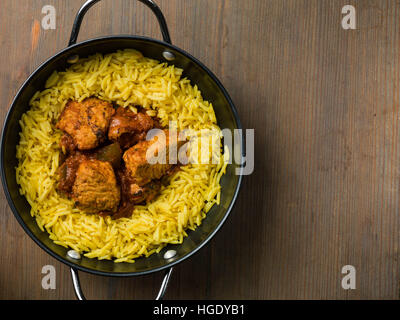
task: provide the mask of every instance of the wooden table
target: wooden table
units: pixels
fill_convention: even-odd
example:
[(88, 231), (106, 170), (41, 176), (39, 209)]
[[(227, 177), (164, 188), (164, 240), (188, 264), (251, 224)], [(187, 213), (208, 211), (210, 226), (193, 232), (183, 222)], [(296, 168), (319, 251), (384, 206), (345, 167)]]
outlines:
[[(195, 256), (176, 267), (165, 298), (172, 299), (399, 299), (400, 183), (400, 129), (399, 125), (400, 71), (400, 1), (322, 0), (157, 0), (167, 19), (173, 43), (203, 61), (221, 80), (236, 104), (244, 127), (255, 129), (255, 172), (245, 178), (235, 209), (225, 225), (212, 241)], [(66, 46), (74, 17), (83, 0), (34, 0), (26, 1), (0, 0), (0, 118), (4, 118), (11, 101), (22, 82), (41, 62)], [(75, 299), (68, 268), (45, 253), (22, 231), (1, 193), (0, 224), (1, 232), (0, 299)], [(121, 0), (104, 0), (89, 11), (82, 26), (80, 40), (111, 34), (134, 34), (162, 38), (156, 20), (145, 6), (135, 1)], [(128, 279), (117, 279), (81, 274), (81, 282), (87, 298), (110, 299), (152, 299), (158, 289), (162, 275), (158, 274)], [(46, 5), (53, 5), (57, 11), (56, 30), (45, 30), (41, 28), (42, 8)], [(356, 10), (357, 30), (342, 29), (342, 6), (352, 4)], [(42, 290), (43, 265), (54, 265), (57, 277), (55, 290)], [(356, 270), (356, 289), (344, 290), (341, 285), (344, 265), (353, 265)]]

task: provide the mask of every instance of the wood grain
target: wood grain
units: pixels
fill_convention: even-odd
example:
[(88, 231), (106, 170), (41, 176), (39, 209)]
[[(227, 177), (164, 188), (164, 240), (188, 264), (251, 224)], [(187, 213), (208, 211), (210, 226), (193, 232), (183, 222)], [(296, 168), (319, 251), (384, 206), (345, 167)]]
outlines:
[[(244, 127), (255, 129), (255, 172), (244, 179), (243, 188), (231, 217), (212, 241), (195, 256), (176, 267), (165, 298), (172, 299), (399, 299), (400, 180), (399, 125), (400, 1), (370, 0), (252, 0), (157, 0), (167, 19), (173, 43), (187, 51), (203, 62), (219, 77), (236, 104)], [(83, 1), (30, 0), (28, 5), (20, 1), (2, 0), (0, 14), (0, 118), (4, 118), (13, 96), (26, 77), (43, 61), (66, 46), (75, 14)], [(46, 254), (22, 231), (7, 205), (5, 197), (1, 193), (0, 210), (0, 228), (1, 234), (0, 299), (75, 299), (68, 268)], [(80, 40), (111, 34), (135, 34), (161, 38), (156, 20), (142, 4), (126, 0), (104, 0), (89, 11), (82, 25)], [(152, 299), (158, 289), (162, 275), (158, 274), (129, 279), (118, 279), (81, 274), (81, 282), (87, 297), (93, 299)], [(341, 8), (348, 3), (354, 5), (357, 11), (357, 30), (343, 30), (341, 26)], [(49, 3), (57, 9), (57, 30), (43, 30), (38, 23), (42, 20), (41, 8)], [(57, 272), (57, 290), (45, 290), (41, 288), (42, 267), (48, 264), (54, 265)], [(357, 270), (356, 290), (343, 290), (341, 286), (341, 267), (352, 264)]]

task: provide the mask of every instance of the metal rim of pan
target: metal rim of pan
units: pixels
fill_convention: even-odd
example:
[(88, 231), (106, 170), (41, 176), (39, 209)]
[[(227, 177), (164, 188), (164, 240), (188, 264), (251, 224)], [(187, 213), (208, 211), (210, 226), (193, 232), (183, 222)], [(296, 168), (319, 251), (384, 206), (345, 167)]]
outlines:
[[(4, 147), (7, 142), (4, 137), (9, 123), (9, 118), (21, 93), (29, 86), (32, 79), (46, 66), (51, 63), (56, 59), (64, 55), (69, 57), (68, 53), (81, 47), (89, 45), (94, 46), (96, 42), (119, 39), (124, 40), (140, 40), (158, 44), (178, 52), (193, 62), (203, 70), (216, 84), (223, 94), (227, 101), (235, 119), (237, 129), (242, 129), (238, 113), (228, 93), (216, 76), (201, 62), (183, 50), (171, 44), (158, 40), (142, 36), (135, 36), (104, 36), (80, 42), (63, 49), (45, 61), (34, 71), (30, 75), (22, 85), (15, 96), (5, 118), (2, 133), (0, 151), (0, 162), (3, 186), (8, 203), (14, 215), (27, 234), (46, 252), (59, 261), (71, 267), (81, 271), (97, 275), (119, 277), (127, 277), (143, 275), (160, 271), (171, 267), (185, 260), (197, 252), (210, 241), (223, 225), (233, 208), (240, 190), (242, 178), (243, 167), (240, 167), (240, 172), (234, 194), (229, 206), (221, 220), (211, 233), (196, 247), (186, 254), (173, 261), (162, 266), (143, 271), (129, 272), (111, 272), (95, 270), (87, 268), (72, 262), (54, 252), (38, 239), (24, 222), (14, 204), (10, 194), (5, 176), (4, 155)], [(244, 152), (244, 139), (243, 135), (240, 144), (241, 154), (240, 152), (241, 162), (243, 164)]]

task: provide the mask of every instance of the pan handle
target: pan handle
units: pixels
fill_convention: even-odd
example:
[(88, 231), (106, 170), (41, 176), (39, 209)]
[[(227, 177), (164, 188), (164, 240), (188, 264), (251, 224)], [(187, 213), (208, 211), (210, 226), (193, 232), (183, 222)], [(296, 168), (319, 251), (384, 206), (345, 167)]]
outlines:
[[(81, 288), (79, 279), (78, 270), (74, 268), (70, 268), (72, 279), (73, 284), (75, 293), (78, 300), (86, 300)], [(165, 271), (164, 277), (160, 288), (155, 300), (162, 300), (163, 297), (166, 291), (173, 269), (173, 267), (171, 267)]]
[[(84, 17), (88, 10), (100, 0), (87, 0), (82, 6), (79, 10), (75, 18), (68, 46), (70, 46), (76, 43), (80, 29), (82, 21)], [(171, 41), (166, 21), (162, 12), (153, 0), (138, 0), (150, 8), (155, 15), (158, 21), (164, 41), (171, 44)]]

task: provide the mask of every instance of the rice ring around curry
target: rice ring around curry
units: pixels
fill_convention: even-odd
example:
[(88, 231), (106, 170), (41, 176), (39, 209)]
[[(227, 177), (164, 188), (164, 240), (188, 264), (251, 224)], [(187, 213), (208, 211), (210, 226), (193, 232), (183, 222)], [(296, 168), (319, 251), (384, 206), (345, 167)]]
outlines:
[[(212, 104), (204, 100), (197, 86), (191, 84), (190, 80), (182, 77), (183, 69), (145, 57), (137, 50), (127, 49), (104, 55), (98, 54), (80, 60), (62, 72), (55, 71), (46, 82), (45, 89), (34, 94), (30, 102), (30, 108), (20, 119), (20, 141), (17, 147), (18, 166), (16, 170), (17, 182), (20, 186), (20, 193), (25, 196), (31, 207), (31, 213), (42, 231), (47, 231), (55, 244), (71, 248), (90, 258), (111, 259), (115, 262), (134, 262), (135, 258), (159, 252), (166, 244), (181, 244), (189, 229), (193, 230), (199, 225), (214, 204), (219, 204), (221, 191), (220, 180), (226, 169), (229, 155), (219, 147), (204, 155), (199, 145), (220, 140), (222, 132), (218, 126)], [(71, 199), (58, 191), (59, 171), (62, 165), (60, 143), (64, 132), (56, 127), (61, 114), (70, 100), (81, 102), (92, 97), (105, 101), (137, 114), (139, 105), (147, 115), (158, 119), (162, 127), (187, 132), (191, 161), (166, 178), (156, 197), (150, 201), (134, 206), (129, 215), (114, 220), (111, 215), (101, 215), (85, 212)], [(218, 158), (217, 162), (209, 163), (203, 159)], [(205, 130), (210, 134), (205, 136), (198, 134)]]

